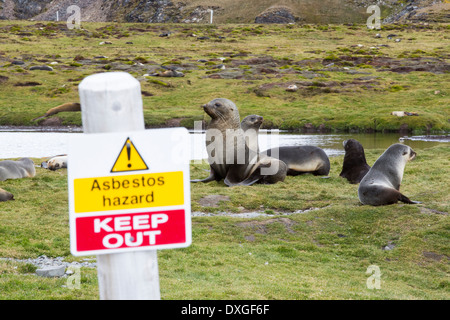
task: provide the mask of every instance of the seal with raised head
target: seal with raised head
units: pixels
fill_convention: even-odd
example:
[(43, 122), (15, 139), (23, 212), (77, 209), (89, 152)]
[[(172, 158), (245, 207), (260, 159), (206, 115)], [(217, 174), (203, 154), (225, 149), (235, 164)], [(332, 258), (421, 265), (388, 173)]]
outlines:
[[(324, 150), (315, 146), (283, 146), (276, 148), (272, 148), (260, 153), (261, 157), (266, 156), (278, 159), (285, 163), (287, 167), (287, 175), (291, 175), (294, 176), (302, 174), (311, 173), (315, 175), (328, 175), (330, 170), (330, 161)], [(241, 125), (242, 129), (246, 131), (247, 143), (254, 148), (258, 143), (257, 137), (263, 120), (262, 116), (254, 115), (249, 115), (242, 121)], [(257, 149), (259, 153), (259, 145)]]
[(43, 118), (48, 117), (61, 112), (72, 112), (81, 111), (81, 107), (80, 103), (66, 103), (50, 109), (43, 115), (33, 119), (31, 120), (34, 121)]
[(0, 189), (0, 202), (3, 201), (14, 200), (14, 195), (11, 193), (1, 188)]
[(349, 139), (342, 142), (345, 150), (345, 154), (344, 158), (342, 172), (341, 170), (340, 176), (347, 179), (351, 184), (356, 184), (360, 182), (370, 169), (370, 167), (366, 161), (364, 149), (360, 142), (354, 139)]
[(239, 112), (236, 106), (232, 101), (222, 98), (217, 98), (203, 106), (204, 111), (212, 118), (206, 131), (206, 145), (210, 167), (210, 176), (204, 179), (198, 180), (193, 180), (190, 182), (207, 182), (215, 180), (218, 181), (224, 179), (225, 184), (229, 186), (244, 185), (250, 185), (258, 182), (263, 183), (275, 183), (279, 181), (283, 181), (285, 176), (285, 169), (279, 160), (268, 157), (259, 157), (258, 152), (254, 150), (249, 149), (245, 142), (244, 132), (241, 128)]
[(358, 190), (358, 196), (361, 203), (367, 205), (377, 206), (397, 203), (399, 201), (409, 204), (421, 203), (411, 200), (399, 191), (405, 167), (407, 162), (415, 158), (416, 154), (409, 146), (401, 144), (393, 144), (379, 157), (368, 172), (361, 181)]
[(29, 177), (34, 177), (36, 173), (35, 166), (33, 162), (30, 158), (22, 158), (16, 161), (10, 160), (6, 160), (0, 161), (0, 182), (8, 179), (17, 179)]
[[(235, 145), (226, 145), (227, 129), (236, 130), (240, 129), (240, 119), (239, 112), (235, 104), (230, 100), (222, 98), (213, 99), (213, 100), (202, 106), (204, 111), (212, 118), (206, 130), (206, 146), (208, 154), (208, 161), (210, 165), (210, 176), (204, 179), (198, 180), (192, 180), (192, 182), (207, 182), (215, 180), (218, 181), (224, 179), (227, 175), (230, 164), (227, 164), (226, 158), (227, 150), (227, 146), (231, 153), (235, 151)], [(215, 140), (221, 138), (221, 141)]]

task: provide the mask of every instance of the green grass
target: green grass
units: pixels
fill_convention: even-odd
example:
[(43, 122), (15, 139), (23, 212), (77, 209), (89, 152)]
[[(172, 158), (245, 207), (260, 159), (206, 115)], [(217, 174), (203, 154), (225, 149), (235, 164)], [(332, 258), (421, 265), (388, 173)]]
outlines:
[[(450, 204), (448, 194), (450, 148), (444, 144), (420, 151), (416, 159), (406, 165), (401, 191), (412, 199), (422, 201), (420, 205), (398, 204), (380, 207), (363, 206), (358, 201), (357, 188), (338, 176), (342, 167), (343, 156), (331, 157), (331, 170), (329, 179), (307, 175), (287, 178), (284, 182), (269, 186), (263, 185), (227, 188), (222, 181), (203, 184), (191, 184), (192, 211), (239, 213), (249, 211), (265, 212), (274, 216), (246, 219), (229, 216), (192, 217), (192, 245), (188, 248), (157, 251), (162, 299), (267, 299), (271, 300), (308, 299), (449, 299), (448, 262), (450, 255), (448, 244)], [(69, 262), (82, 260), (69, 254), (69, 238), (67, 188), (67, 173), (65, 169), (53, 172), (39, 168), (35, 178), (3, 181), (1, 187), (13, 193), (16, 200), (0, 203), (0, 257), (33, 258), (43, 254), (51, 257), (64, 256)], [(0, 299), (98, 299), (98, 286), (95, 269), (81, 268), (81, 289), (70, 289), (66, 287), (67, 278), (51, 279), (34, 276), (32, 267), (16, 262), (0, 260)], [(372, 264), (381, 269), (381, 290), (369, 290), (366, 285), (367, 277), (366, 270)], [(231, 201), (222, 201), (217, 208), (200, 206), (199, 199), (210, 194), (228, 195)], [(208, 176), (208, 165), (204, 164), (191, 164), (191, 179)], [(373, 163), (384, 150), (368, 150), (366, 156), (369, 164)], [(382, 250), (388, 244), (396, 245), (392, 250)], [(291, 214), (297, 210), (316, 209), (301, 213)]]
[[(145, 124), (149, 127), (163, 127), (171, 119), (183, 119), (182, 125), (191, 128), (196, 120), (210, 120), (198, 107), (217, 97), (229, 98), (237, 104), (242, 118), (255, 112), (265, 117), (264, 128), (274, 127), (291, 130), (301, 130), (307, 125), (320, 126), (332, 131), (396, 131), (401, 128), (416, 132), (440, 132), (449, 130), (448, 70), (442, 69), (442, 63), (448, 61), (449, 46), (446, 24), (434, 24), (419, 29), (412, 25), (384, 26), (381, 39), (373, 38), (377, 30), (369, 30), (363, 25), (330, 25), (326, 27), (318, 25), (249, 25), (227, 24), (209, 25), (82, 23), (83, 30), (67, 30), (64, 23), (13, 21), (0, 21), (2, 47), (0, 51), (0, 125), (39, 125), (31, 120), (44, 114), (47, 110), (60, 104), (79, 100), (78, 85), (85, 76), (101, 72), (126, 71), (140, 80), (142, 90), (151, 94), (143, 96)], [(376, 65), (374, 61), (381, 58), (393, 59), (401, 66), (411, 65), (413, 59), (441, 59), (441, 72), (416, 71), (407, 73), (384, 71), (388, 67)], [(173, 78), (143, 77), (143, 75), (161, 69), (160, 65), (172, 65), (184, 68), (185, 77)], [(55, 116), (61, 118), (64, 125), (81, 125), (80, 113), (61, 113)], [(47, 64), (58, 61), (53, 71), (28, 71), (30, 65)], [(393, 111), (419, 112), (419, 116), (398, 118), (389, 114)], [(405, 38), (400, 44), (386, 39), (386, 35), (395, 31)], [(297, 93), (284, 91), (288, 84), (299, 81), (303, 84)], [(239, 74), (238, 79), (212, 79), (226, 72)], [(269, 64), (261, 65), (250, 60), (272, 58)], [(39, 86), (15, 86), (20, 82), (39, 82)], [(219, 58), (224, 58), (225, 70), (213, 69), (214, 65), (222, 62)], [(13, 65), (11, 60), (26, 60), (27, 66)], [(190, 35), (209, 36), (210, 40), (199, 41)], [(174, 32), (170, 37), (158, 37), (160, 33), (169, 30)], [(30, 34), (27, 41), (23, 40), (23, 33)], [(102, 41), (108, 41), (113, 44), (98, 45)], [(332, 68), (325, 67), (328, 63), (336, 63)], [(426, 60), (433, 65), (439, 64), (434, 60)], [(369, 80), (357, 80), (363, 77), (373, 77)], [(375, 47), (386, 43), (389, 47)], [(92, 62), (79, 59), (80, 55)], [(94, 56), (107, 56), (103, 60)], [(205, 58), (206, 63), (197, 61)], [(134, 64), (139, 61), (143, 66)]]

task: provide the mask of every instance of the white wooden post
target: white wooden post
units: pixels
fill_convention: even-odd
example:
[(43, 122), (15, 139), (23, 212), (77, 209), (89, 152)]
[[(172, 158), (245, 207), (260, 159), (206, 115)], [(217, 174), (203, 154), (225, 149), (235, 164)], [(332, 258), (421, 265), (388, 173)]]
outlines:
[(213, 11), (214, 10), (210, 9), (210, 24), (214, 23), (213, 22)]
[[(120, 72), (112, 72), (92, 75), (85, 78), (79, 85), (79, 91), (82, 114), (82, 120), (84, 133), (98, 133), (145, 130), (140, 83), (128, 73)], [(100, 299), (105, 300), (160, 300), (160, 294), (158, 267), (156, 250), (97, 255), (97, 263)], [(102, 161), (102, 159), (92, 159), (92, 161)]]
[(57, 11), (56, 14), (56, 21), (59, 22), (59, 11)]

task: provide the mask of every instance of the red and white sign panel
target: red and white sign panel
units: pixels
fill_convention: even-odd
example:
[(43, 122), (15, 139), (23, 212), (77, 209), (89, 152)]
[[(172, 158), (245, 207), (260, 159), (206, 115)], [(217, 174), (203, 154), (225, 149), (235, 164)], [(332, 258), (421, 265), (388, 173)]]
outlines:
[(160, 249), (167, 245), (180, 244), (184, 244), (186, 240), (185, 210), (165, 210), (167, 211), (146, 212), (142, 212), (130, 214), (124, 214), (81, 217), (76, 219), (77, 229), (77, 242), (76, 244), (78, 251), (93, 251), (158, 246)]
[(159, 129), (114, 133), (84, 134), (71, 136), (69, 145), (68, 174), (70, 237), (72, 254), (77, 256), (116, 253), (120, 252), (188, 247), (191, 243), (190, 177), (189, 172), (190, 139), (188, 131), (182, 127), (172, 129)]

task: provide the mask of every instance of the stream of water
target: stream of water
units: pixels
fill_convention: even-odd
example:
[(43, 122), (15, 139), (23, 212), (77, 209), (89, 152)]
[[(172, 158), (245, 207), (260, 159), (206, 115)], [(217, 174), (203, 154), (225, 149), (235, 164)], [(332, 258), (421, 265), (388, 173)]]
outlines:
[[(279, 134), (262, 130), (259, 136), (260, 149), (263, 150), (276, 146), (299, 145), (313, 145), (322, 148), (330, 156), (345, 154), (342, 143), (346, 139), (352, 138), (357, 140), (363, 145), (364, 149), (385, 149), (392, 144), (397, 143), (401, 140), (406, 144), (412, 147), (416, 151), (442, 143), (450, 142), (450, 136), (445, 136), (438, 139), (426, 136), (414, 137), (409, 137), (403, 140), (403, 136), (399, 134), (354, 134), (350, 133), (340, 134), (297, 134), (280, 132)], [(0, 159), (18, 158), (20, 157), (43, 158), (68, 153), (68, 136), (75, 134), (83, 134), (78, 130), (73, 130), (69, 132), (14, 131), (12, 130), (0, 131)], [(191, 133), (191, 159), (206, 159), (207, 155), (205, 145), (205, 133)]]

